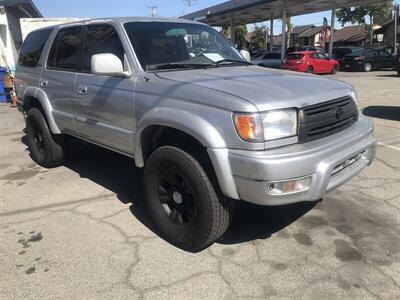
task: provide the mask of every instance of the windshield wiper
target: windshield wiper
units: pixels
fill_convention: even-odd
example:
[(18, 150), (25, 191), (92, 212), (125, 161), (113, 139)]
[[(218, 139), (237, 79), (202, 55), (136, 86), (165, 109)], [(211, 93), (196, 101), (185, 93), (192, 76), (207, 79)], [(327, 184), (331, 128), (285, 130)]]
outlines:
[(216, 62), (215, 63), (216, 66), (219, 66), (224, 63), (233, 63), (248, 65), (252, 65), (252, 63), (242, 60), (238, 60), (226, 58), (227, 59), (220, 60)]
[(203, 64), (189, 63), (165, 63), (167, 64), (162, 64), (156, 65), (149, 67), (149, 71), (153, 71), (167, 69), (175, 69), (194, 68), (200, 68), (215, 67), (215, 64), (201, 63)]

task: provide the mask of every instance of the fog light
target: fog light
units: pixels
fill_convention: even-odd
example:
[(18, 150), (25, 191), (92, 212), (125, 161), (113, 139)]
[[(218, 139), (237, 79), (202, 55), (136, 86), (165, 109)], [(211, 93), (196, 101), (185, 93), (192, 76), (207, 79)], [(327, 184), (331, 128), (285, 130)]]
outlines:
[(308, 178), (304, 178), (295, 180), (279, 182), (276, 182), (268, 184), (267, 190), (268, 194), (273, 195), (282, 195), (296, 193), (307, 191), (310, 188), (311, 184), (311, 177), (306, 177)]

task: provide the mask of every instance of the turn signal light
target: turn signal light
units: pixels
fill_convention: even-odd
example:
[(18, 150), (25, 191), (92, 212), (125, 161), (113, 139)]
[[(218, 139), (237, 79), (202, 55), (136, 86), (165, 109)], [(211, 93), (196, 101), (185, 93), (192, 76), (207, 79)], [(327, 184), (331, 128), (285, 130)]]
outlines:
[(277, 182), (268, 184), (267, 190), (268, 194), (273, 195), (283, 195), (297, 193), (306, 191), (310, 188), (311, 184), (311, 177), (307, 177), (305, 178), (289, 181)]
[(243, 140), (253, 142), (263, 142), (263, 136), (262, 123), (259, 114), (255, 113), (256, 114), (234, 114), (233, 119), (234, 117), (234, 123), (238, 134)]

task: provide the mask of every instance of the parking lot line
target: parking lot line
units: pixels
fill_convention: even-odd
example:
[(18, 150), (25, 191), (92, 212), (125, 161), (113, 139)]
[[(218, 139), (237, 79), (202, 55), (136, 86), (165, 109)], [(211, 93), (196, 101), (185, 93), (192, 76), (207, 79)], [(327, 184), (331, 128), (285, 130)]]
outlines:
[(382, 142), (378, 142), (378, 145), (380, 145), (394, 150), (399, 151), (400, 151), (400, 147), (398, 147), (390, 145), (387, 144)]

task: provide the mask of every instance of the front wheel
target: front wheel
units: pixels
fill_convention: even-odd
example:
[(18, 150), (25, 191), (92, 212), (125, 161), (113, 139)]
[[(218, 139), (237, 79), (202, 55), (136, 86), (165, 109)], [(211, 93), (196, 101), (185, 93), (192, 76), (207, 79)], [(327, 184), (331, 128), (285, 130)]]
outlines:
[(314, 70), (312, 66), (310, 66), (306, 69), (306, 73), (311, 74), (315, 73), (314, 72)]
[(169, 146), (164, 146), (154, 151), (146, 163), (144, 174), (144, 182), (147, 205), (154, 220), (162, 235), (167, 241), (180, 248), (192, 252), (197, 252), (203, 250), (222, 236), (229, 226), (231, 209), (226, 201), (231, 201), (218, 196), (208, 176), (197, 160), (181, 149)]

